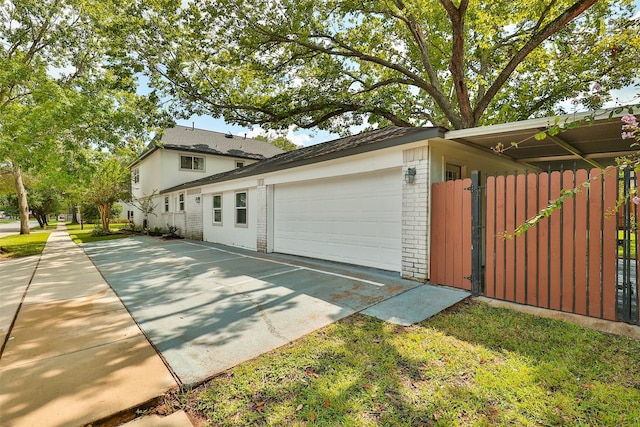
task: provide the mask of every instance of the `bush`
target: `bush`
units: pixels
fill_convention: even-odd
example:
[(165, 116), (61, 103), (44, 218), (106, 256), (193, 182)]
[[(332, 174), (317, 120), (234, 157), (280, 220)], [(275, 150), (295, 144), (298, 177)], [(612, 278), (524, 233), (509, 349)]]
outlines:
[(110, 235), (114, 233), (107, 231), (103, 229), (101, 225), (96, 225), (92, 231), (91, 235), (95, 237), (102, 236)]

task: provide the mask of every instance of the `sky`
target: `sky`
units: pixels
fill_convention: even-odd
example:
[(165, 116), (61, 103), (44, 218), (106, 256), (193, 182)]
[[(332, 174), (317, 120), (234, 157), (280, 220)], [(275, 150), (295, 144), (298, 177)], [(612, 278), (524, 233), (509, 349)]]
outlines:
[[(177, 125), (186, 126), (215, 131), (242, 136), (253, 137), (263, 134), (267, 134), (267, 132), (259, 127), (249, 128), (226, 123), (223, 119), (218, 119), (208, 116), (193, 116), (188, 119), (180, 120), (175, 121)], [(339, 136), (326, 131), (316, 130), (306, 130), (308, 129), (294, 131), (291, 127), (287, 132), (286, 136), (290, 141), (299, 146), (307, 146), (339, 138)], [(625, 89), (612, 92), (612, 102), (605, 104), (604, 108), (608, 108), (631, 103), (638, 102), (638, 87), (629, 87)], [(569, 112), (574, 112), (575, 107), (568, 100), (564, 108)], [(636, 17), (640, 16), (640, 0), (634, 0), (633, 2), (636, 7)], [(365, 126), (360, 127), (352, 127), (350, 134), (355, 134), (361, 131)], [(269, 136), (276, 136), (274, 133)]]

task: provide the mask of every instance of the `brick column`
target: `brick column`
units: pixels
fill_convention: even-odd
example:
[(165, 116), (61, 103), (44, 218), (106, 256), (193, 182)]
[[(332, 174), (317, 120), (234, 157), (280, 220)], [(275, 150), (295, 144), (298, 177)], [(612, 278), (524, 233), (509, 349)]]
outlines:
[(403, 278), (424, 282), (429, 278), (429, 238), (430, 234), (428, 229), (430, 220), (429, 215), (428, 195), (430, 185), (429, 174), (429, 147), (420, 147), (403, 151), (403, 178), (409, 168), (415, 168), (416, 172), (414, 183), (403, 182), (402, 197), (403, 202), (402, 211), (402, 269), (401, 274)]
[(266, 185), (264, 185), (264, 179), (258, 180), (256, 200), (257, 200), (256, 213), (257, 211), (257, 251), (265, 253), (268, 251), (268, 189)]
[(203, 206), (201, 190), (196, 188), (195, 190), (189, 190), (186, 195), (185, 206), (185, 214), (184, 229), (179, 231), (187, 238), (194, 240), (203, 240)]

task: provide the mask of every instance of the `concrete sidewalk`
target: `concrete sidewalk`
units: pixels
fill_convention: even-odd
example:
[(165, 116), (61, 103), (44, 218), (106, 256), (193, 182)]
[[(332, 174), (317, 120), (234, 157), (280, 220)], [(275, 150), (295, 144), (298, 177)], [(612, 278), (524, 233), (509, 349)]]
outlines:
[[(121, 302), (86, 255), (70, 238), (65, 229), (58, 229), (51, 234), (39, 262), (15, 260), (5, 261), (0, 264), (1, 289), (3, 296), (12, 295), (2, 307), (2, 339), (9, 334), (4, 350), (0, 356), (0, 426), (76, 426), (88, 424), (152, 401), (177, 385), (175, 380)], [(173, 417), (172, 426), (191, 426), (184, 414)], [(8, 330), (14, 316), (15, 322), (12, 329)], [(24, 299), (15, 317), (22, 295)]]

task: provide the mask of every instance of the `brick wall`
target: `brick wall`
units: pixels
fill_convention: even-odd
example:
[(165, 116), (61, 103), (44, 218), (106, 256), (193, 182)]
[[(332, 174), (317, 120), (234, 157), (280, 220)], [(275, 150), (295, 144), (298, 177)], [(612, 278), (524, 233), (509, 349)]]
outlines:
[(402, 229), (402, 247), (401, 274), (403, 278), (420, 281), (427, 281), (429, 274), (429, 262), (428, 258), (429, 250), (429, 236), (428, 232), (429, 218), (428, 192), (429, 188), (429, 156), (428, 147), (421, 147), (403, 151), (403, 176), (409, 168), (416, 168), (415, 182), (412, 184), (403, 182)]
[(189, 239), (196, 240), (203, 240), (203, 203), (202, 196), (199, 189), (197, 191), (189, 190), (186, 196), (186, 204), (185, 208), (186, 212), (186, 220), (185, 229), (179, 231), (180, 234)]
[(268, 196), (267, 187), (264, 183), (264, 179), (260, 179), (258, 182), (256, 199), (257, 203), (256, 211), (257, 215), (257, 251), (265, 253), (268, 251), (268, 232), (267, 228), (268, 218)]

